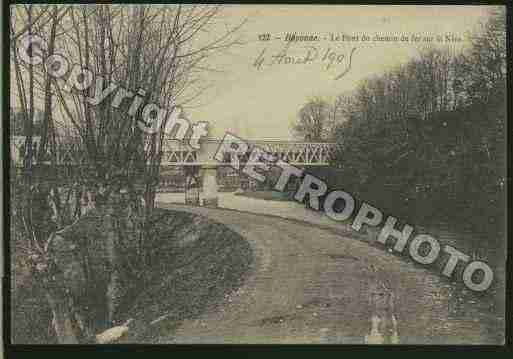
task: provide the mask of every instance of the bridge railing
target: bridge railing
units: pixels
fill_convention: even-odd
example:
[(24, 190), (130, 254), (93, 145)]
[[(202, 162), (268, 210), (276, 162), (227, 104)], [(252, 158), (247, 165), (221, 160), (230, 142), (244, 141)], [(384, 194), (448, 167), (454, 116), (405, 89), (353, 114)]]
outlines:
[[(263, 150), (282, 160), (294, 165), (328, 165), (336, 149), (336, 143), (314, 143), (275, 141), (248, 141), (250, 145), (257, 146)], [(168, 165), (201, 165), (208, 161), (200, 159), (199, 151), (194, 150), (176, 141), (170, 140), (164, 146), (163, 164)], [(243, 163), (248, 163), (249, 159), (249, 153), (242, 154), (236, 150), (232, 151), (227, 150), (224, 154), (226, 164), (231, 161), (232, 156), (237, 156), (239, 161)], [(221, 140), (210, 140), (209, 145), (214, 144), (214, 146), (208, 146), (209, 152), (207, 157), (212, 160)], [(253, 165), (260, 164), (258, 162)]]
[[(251, 145), (257, 146), (270, 153), (277, 158), (294, 165), (328, 165), (333, 154), (336, 148), (336, 144), (332, 143), (311, 143), (280, 141), (270, 141), (249, 141)], [(173, 166), (203, 165), (207, 157), (211, 162), (221, 140), (210, 139), (207, 147), (207, 156), (202, 155), (200, 151), (205, 151), (204, 149), (196, 150), (181, 142), (176, 140), (166, 140), (163, 145), (163, 150), (162, 165)], [(82, 145), (75, 141), (63, 142), (57, 144), (57, 163), (61, 165), (78, 165), (85, 164), (87, 157)], [(23, 165), (25, 150), (25, 136), (13, 136), (11, 139), (11, 157), (18, 167)], [(238, 155), (238, 160), (245, 163), (249, 161), (249, 154), (241, 154), (234, 151), (225, 151), (226, 162), (230, 161), (231, 156)], [(40, 142), (40, 137), (34, 136), (33, 140), (34, 164), (36, 160)], [(44, 161), (49, 161), (49, 156), (43, 156)]]

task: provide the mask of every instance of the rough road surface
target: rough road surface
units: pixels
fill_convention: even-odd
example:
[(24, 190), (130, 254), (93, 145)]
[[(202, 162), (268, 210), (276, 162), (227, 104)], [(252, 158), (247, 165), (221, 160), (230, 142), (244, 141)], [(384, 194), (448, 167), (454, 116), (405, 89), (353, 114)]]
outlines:
[[(362, 242), (314, 226), (266, 216), (219, 209), (166, 204), (161, 203), (159, 207), (196, 213), (223, 224), (238, 232), (248, 240), (256, 256), (252, 270), (244, 284), (225, 298), (218, 310), (205, 313), (198, 318), (184, 321), (163, 343), (363, 343), (373, 337), (372, 332), (392, 343), (392, 317), (396, 319), (396, 338), (401, 344), (412, 343), (424, 344), (491, 343), (479, 312), (460, 318), (451, 315), (451, 286), (436, 275)], [(383, 319), (377, 324), (370, 318), (377, 316)]]

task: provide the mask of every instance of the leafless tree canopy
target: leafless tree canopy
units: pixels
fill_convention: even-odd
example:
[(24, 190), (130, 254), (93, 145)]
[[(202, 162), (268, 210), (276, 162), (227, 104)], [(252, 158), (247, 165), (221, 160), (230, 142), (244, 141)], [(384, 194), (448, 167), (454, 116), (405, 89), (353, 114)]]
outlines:
[[(137, 271), (144, 271), (144, 263), (150, 260), (144, 252), (143, 240), (148, 234), (149, 219), (152, 214), (159, 172), (164, 131), (148, 134), (141, 131), (137, 125), (144, 104), (154, 103), (170, 111), (195, 101), (204, 89), (204, 74), (211, 70), (208, 61), (214, 55), (238, 44), (237, 31), (243, 24), (225, 24), (220, 6), (194, 5), (17, 5), (10, 7), (11, 67), (14, 86), (11, 101), (22, 111), (26, 138), (24, 168), (18, 175), (20, 182), (16, 192), (18, 205), (13, 210), (22, 231), (18, 232), (33, 266), (46, 284), (47, 297), (54, 314), (54, 328), (60, 342), (78, 342), (82, 336), (92, 338), (91, 330), (75, 309), (61, 305), (67, 292), (57, 289), (62, 287), (52, 270), (56, 268), (50, 249), (59, 241), (54, 237), (64, 232), (81, 217), (84, 198), (96, 198), (95, 204), (107, 207), (106, 219), (112, 230), (107, 240), (114, 243), (117, 235), (115, 222), (130, 220), (135, 228), (133, 240), (142, 259)], [(37, 35), (45, 40), (47, 47), (42, 49), (44, 59), (53, 54), (60, 54), (68, 60), (70, 73), (75, 65), (90, 70), (95, 75), (92, 84), (85, 90), (66, 91), (66, 76), (58, 79), (49, 75), (45, 66), (24, 63), (20, 55), (20, 41), (27, 35)], [(45, 172), (60, 173), (56, 154), (64, 146), (73, 146), (73, 152), (82, 163), (65, 181), (42, 181), (34, 174), (45, 160)], [(132, 99), (122, 99), (119, 106), (113, 106), (115, 91), (98, 104), (88, 101), (113, 84), (143, 98), (136, 114), (129, 114)], [(32, 148), (35, 113), (42, 111), (41, 140), (36, 159)], [(32, 209), (37, 194), (46, 207), (42, 210), (53, 225), (41, 223)], [(122, 202), (129, 211), (113, 211)], [(109, 286), (116, 287), (116, 276), (113, 272)], [(108, 260), (113, 264), (119, 255), (114, 252)], [(127, 193), (128, 201), (119, 201), (120, 194)], [(160, 125), (162, 131), (166, 125), (165, 119)]]

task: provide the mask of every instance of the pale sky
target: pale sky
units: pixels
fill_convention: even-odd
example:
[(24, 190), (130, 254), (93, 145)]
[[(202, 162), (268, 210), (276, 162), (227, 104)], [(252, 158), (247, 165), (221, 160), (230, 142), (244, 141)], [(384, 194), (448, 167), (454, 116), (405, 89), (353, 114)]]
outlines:
[[(330, 100), (339, 94), (355, 89), (359, 81), (373, 75), (378, 75), (390, 68), (406, 62), (419, 53), (419, 48), (426, 46), (426, 42), (376, 42), (371, 40), (375, 34), (405, 36), (410, 40), (413, 33), (420, 37), (453, 34), (464, 40), (457, 43), (433, 43), (432, 46), (453, 48), (458, 51), (468, 45), (465, 34), (474, 29), (492, 7), (486, 6), (425, 6), (317, 5), (224, 5), (222, 19), (216, 29), (224, 30), (228, 26), (248, 20), (238, 34), (243, 39), (243, 45), (231, 48), (229, 52), (216, 55), (206, 64), (222, 71), (206, 74), (205, 82), (211, 85), (186, 111), (191, 122), (207, 121), (210, 125), (209, 137), (221, 138), (228, 130), (246, 139), (292, 139), (291, 126), (301, 106), (312, 96), (322, 96)], [(289, 47), (286, 55), (303, 60), (310, 50), (311, 57), (316, 52), (316, 59), (306, 64), (270, 64), (273, 56), (283, 51), (285, 44), (285, 33), (317, 35), (321, 41), (309, 42), (297, 42)], [(370, 41), (356, 42), (330, 41), (330, 33), (337, 35), (370, 35)], [(11, 105), (16, 106), (14, 72), (11, 76)], [(350, 68), (344, 76), (336, 81), (335, 77), (348, 69), (350, 54), (354, 47)], [(259, 41), (258, 34), (271, 34), (271, 41)], [(259, 70), (254, 64), (257, 59), (261, 59), (262, 50), (264, 59), (263, 66)], [(323, 60), (327, 53), (336, 57), (328, 69), (329, 59)], [(204, 35), (216, 38), (219, 34), (214, 32)], [(336, 63), (337, 56), (346, 56), (340, 58), (340, 64)]]
[[(229, 23), (236, 23), (245, 18), (249, 19), (242, 32), (245, 45), (232, 49), (229, 55), (218, 56), (211, 63), (224, 70), (221, 74), (210, 75), (215, 85), (201, 97), (201, 106), (187, 110), (192, 121), (208, 121), (211, 125), (210, 137), (220, 137), (227, 131), (233, 131), (246, 138), (255, 139), (273, 138), (278, 139), (291, 139), (290, 127), (300, 107), (312, 96), (323, 96), (331, 98), (343, 92), (353, 90), (359, 81), (374, 74), (379, 74), (389, 68), (405, 62), (417, 54), (421, 43), (333, 42), (323, 40), (313, 43), (298, 43), (289, 49), (288, 54), (304, 56), (306, 52), (305, 46), (316, 45), (318, 52), (318, 60), (308, 64), (276, 64), (259, 70), (252, 64), (265, 47), (267, 56), (277, 54), (285, 43), (283, 38), (287, 32), (318, 34), (320, 38), (329, 37), (329, 33), (360, 34), (364, 32), (373, 37), (376, 32), (386, 35), (443, 35), (453, 33), (465, 40), (457, 44), (442, 43), (434, 46), (453, 46), (456, 50), (467, 44), (464, 34), (475, 27), (489, 9), (485, 6), (355, 6), (313, 5), (304, 6), (292, 5), (228, 5), (225, 11), (225, 20)], [(326, 70), (327, 63), (320, 61), (326, 51), (334, 51), (338, 54), (349, 54), (351, 47), (356, 47), (349, 72), (337, 81), (333, 78), (347, 67), (347, 62), (342, 61), (340, 65)], [(258, 41), (258, 34), (270, 33), (271, 37), (280, 36), (282, 40)]]

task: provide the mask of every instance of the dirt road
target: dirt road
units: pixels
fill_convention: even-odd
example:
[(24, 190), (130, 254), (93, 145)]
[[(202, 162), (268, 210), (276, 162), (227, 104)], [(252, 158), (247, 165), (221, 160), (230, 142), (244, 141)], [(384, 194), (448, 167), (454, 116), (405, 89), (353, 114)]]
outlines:
[(490, 343), (485, 326), (478, 312), (462, 317), (454, 316), (450, 298), (452, 290), (449, 284), (434, 274), (395, 257), (391, 254), (362, 242), (313, 226), (282, 219), (227, 210), (164, 204), (159, 205), (164, 208), (194, 212), (226, 225), (246, 238), (252, 247), (256, 256), (253, 267), (244, 285), (226, 297), (217, 311), (204, 313), (201, 317), (183, 322), (173, 335), (162, 341), (169, 343), (364, 343), (371, 330), (371, 318), (377, 311), (396, 318), (399, 343), (437, 344), (446, 343)]

